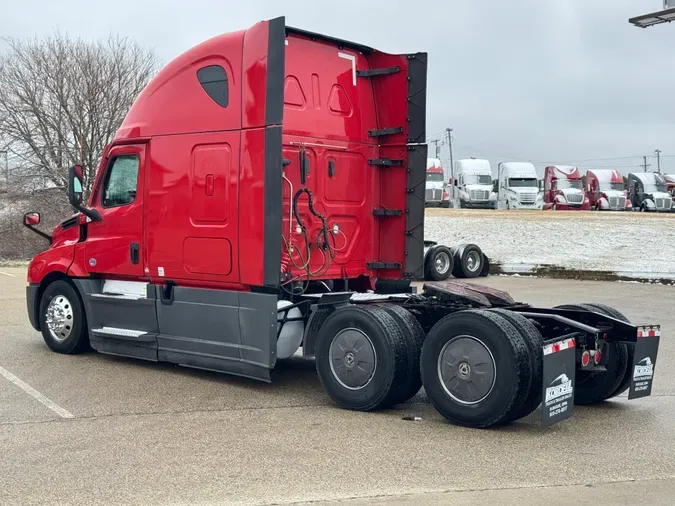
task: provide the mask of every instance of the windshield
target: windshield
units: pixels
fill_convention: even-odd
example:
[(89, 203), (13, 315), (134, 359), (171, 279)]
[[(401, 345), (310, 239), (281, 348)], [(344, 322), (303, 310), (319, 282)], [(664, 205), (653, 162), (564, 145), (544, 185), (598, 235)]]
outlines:
[(473, 184), (488, 185), (492, 184), (492, 179), (490, 175), (464, 175), (464, 184)]
[(554, 181), (554, 189), (582, 189), (582, 182), (579, 180), (573, 180), (562, 179)]
[(623, 191), (624, 189), (624, 184), (615, 182), (611, 183), (606, 182), (604, 183), (599, 183), (599, 190), (604, 191), (611, 191), (609, 190), (618, 191)]
[(644, 187), (644, 192), (647, 193), (662, 192), (666, 192), (666, 185), (664, 184), (653, 184), (649, 183), (651, 184), (645, 184)]
[(442, 173), (427, 173), (427, 181), (436, 182), (441, 182), (444, 180), (443, 175)]
[(509, 187), (533, 187), (538, 188), (537, 178), (510, 178), (508, 181)]

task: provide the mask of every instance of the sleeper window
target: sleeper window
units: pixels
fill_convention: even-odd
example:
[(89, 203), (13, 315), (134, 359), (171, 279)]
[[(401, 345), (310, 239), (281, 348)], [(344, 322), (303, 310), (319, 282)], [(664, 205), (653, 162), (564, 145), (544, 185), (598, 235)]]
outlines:
[(102, 203), (103, 207), (112, 207), (126, 205), (134, 201), (136, 195), (139, 165), (139, 157), (131, 155), (124, 155), (114, 158), (106, 177), (106, 181), (104, 189)]
[(226, 71), (222, 66), (215, 65), (200, 68), (197, 72), (197, 77), (205, 92), (219, 105), (224, 108), (228, 106), (229, 96), (228, 81)]

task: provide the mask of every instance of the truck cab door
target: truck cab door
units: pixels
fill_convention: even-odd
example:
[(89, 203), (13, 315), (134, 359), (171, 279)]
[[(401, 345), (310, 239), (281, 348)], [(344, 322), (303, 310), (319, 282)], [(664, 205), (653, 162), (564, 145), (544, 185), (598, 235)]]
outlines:
[(88, 222), (85, 246), (85, 259), (88, 272), (94, 274), (110, 274), (116, 277), (137, 278), (144, 276), (144, 257), (142, 244), (143, 230), (143, 200), (145, 157), (146, 144), (115, 146), (108, 153), (107, 159), (102, 165), (103, 171), (98, 178), (97, 188), (92, 189), (93, 195), (89, 205), (101, 214), (101, 221)]

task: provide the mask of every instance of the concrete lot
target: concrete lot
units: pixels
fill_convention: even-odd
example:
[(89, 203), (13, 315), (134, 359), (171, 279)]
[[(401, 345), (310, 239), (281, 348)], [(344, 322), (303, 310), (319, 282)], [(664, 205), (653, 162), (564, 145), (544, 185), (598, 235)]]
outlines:
[[(410, 404), (383, 413), (354, 413), (337, 409), (322, 391), (311, 362), (295, 360), (278, 367), (270, 385), (217, 374), (96, 354), (65, 356), (51, 353), (27, 321), (24, 298), (25, 269), (0, 267), (0, 504), (256, 504), (317, 502), (355, 504), (570, 504), (672, 504), (675, 500), (675, 379), (671, 372), (675, 363), (675, 346), (669, 338), (675, 331), (675, 286), (492, 277), (480, 281), (510, 291), (517, 299), (541, 305), (594, 300), (615, 306), (636, 322), (661, 323), (663, 332), (652, 397), (630, 402), (624, 397), (597, 407), (577, 408), (572, 419), (547, 429), (539, 428), (535, 415), (503, 429), (483, 431), (459, 428), (446, 423), (419, 394)], [(15, 381), (22, 381), (54, 404), (67, 419), (26, 393)], [(423, 417), (421, 423), (401, 420), (406, 413)]]

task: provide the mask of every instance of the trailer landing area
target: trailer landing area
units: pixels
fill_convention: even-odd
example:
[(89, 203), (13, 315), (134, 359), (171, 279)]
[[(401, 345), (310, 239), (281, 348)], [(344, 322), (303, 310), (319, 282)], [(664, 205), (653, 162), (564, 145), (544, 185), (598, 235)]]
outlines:
[[(312, 363), (295, 359), (274, 372), (271, 385), (218, 374), (95, 354), (76, 357), (51, 353), (27, 321), (25, 306), (25, 269), (3, 268), (0, 278), (0, 369), (13, 375), (0, 374), (0, 503), (5, 504), (144, 504), (229, 503), (260, 504), (353, 499), (345, 504), (520, 504), (529, 501), (556, 505), (583, 498), (593, 504), (662, 503), (675, 494), (675, 377), (675, 346), (669, 336), (675, 335), (675, 287), (563, 280), (487, 277), (478, 282), (507, 291), (520, 300), (546, 306), (590, 299), (618, 308), (634, 321), (659, 322), (663, 331), (652, 397), (629, 402), (623, 397), (596, 407), (576, 406), (574, 417), (549, 428), (540, 428), (536, 412), (511, 426), (485, 431), (460, 428), (445, 422), (421, 393), (410, 403), (387, 412), (359, 413), (338, 409), (323, 392)], [(422, 421), (403, 421), (405, 415), (421, 417)]]

